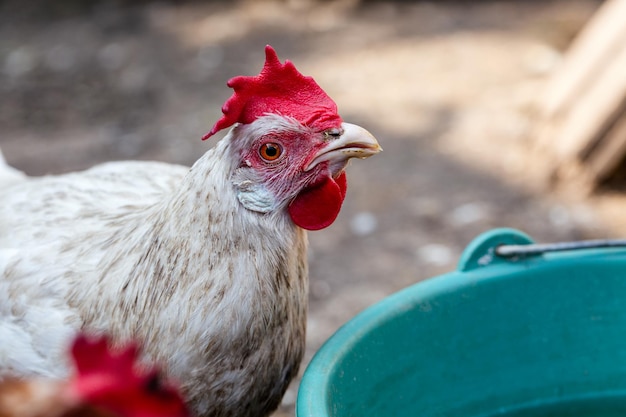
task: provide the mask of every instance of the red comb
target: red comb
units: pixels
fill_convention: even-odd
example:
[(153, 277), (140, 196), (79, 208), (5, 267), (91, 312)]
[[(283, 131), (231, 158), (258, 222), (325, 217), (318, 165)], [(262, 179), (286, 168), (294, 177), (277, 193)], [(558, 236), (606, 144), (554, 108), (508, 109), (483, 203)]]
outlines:
[(90, 339), (84, 335), (80, 335), (74, 342), (72, 349), (72, 354), (79, 376), (87, 376), (91, 374), (104, 372), (114, 374), (116, 378), (128, 380), (134, 377), (135, 373), (133, 368), (138, 354), (136, 345), (131, 345), (127, 346), (117, 354), (113, 354), (109, 348), (109, 344), (106, 337), (98, 337)]
[(162, 382), (157, 371), (153, 369), (143, 372), (136, 369), (138, 354), (137, 345), (130, 345), (118, 352), (111, 352), (106, 337), (99, 337), (91, 340), (84, 336), (79, 336), (75, 341), (72, 348), (72, 353), (76, 367), (77, 375), (72, 385), (79, 396), (84, 402), (111, 412), (120, 417), (188, 417), (189, 414), (182, 398), (176, 389)]
[(226, 102), (222, 108), (223, 116), (202, 139), (207, 139), (217, 132), (238, 122), (246, 124), (265, 114), (270, 113), (293, 117), (301, 123), (320, 131), (339, 126), (342, 121), (337, 112), (337, 107), (334, 102), (311, 77), (302, 75), (288, 59), (282, 65), (273, 47), (267, 45), (265, 49), (266, 57), (265, 65), (258, 76), (240, 76), (230, 79), (226, 85), (234, 89), (234, 93)]

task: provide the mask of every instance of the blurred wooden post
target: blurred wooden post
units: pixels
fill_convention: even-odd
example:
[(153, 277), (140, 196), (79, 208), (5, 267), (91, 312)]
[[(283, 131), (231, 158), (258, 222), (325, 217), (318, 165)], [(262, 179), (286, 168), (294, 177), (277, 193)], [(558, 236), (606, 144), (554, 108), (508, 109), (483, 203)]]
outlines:
[(558, 180), (568, 181), (580, 179), (592, 186), (609, 177), (626, 156), (626, 0), (608, 0), (599, 9), (573, 43), (567, 52), (561, 65), (549, 80), (545, 95), (539, 105), (541, 124), (537, 145), (549, 153), (552, 164), (551, 175)]

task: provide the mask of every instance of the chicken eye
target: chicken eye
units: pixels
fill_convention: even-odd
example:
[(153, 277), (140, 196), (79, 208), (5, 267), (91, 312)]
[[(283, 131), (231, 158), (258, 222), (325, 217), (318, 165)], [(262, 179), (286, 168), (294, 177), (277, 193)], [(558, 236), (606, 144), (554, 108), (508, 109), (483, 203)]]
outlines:
[(260, 148), (259, 153), (262, 158), (267, 161), (274, 161), (278, 159), (282, 154), (283, 149), (279, 144), (275, 143), (264, 143)]

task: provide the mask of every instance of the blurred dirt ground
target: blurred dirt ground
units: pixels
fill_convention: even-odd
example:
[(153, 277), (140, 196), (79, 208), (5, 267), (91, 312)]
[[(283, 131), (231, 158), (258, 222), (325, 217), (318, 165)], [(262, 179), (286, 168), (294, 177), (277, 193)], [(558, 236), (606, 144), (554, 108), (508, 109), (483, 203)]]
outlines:
[[(592, 0), (449, 2), (390, 1), (273, 1), (172, 3), (144, 2), (33, 2), (26, 6), (16, 0), (0, 1), (0, 145), (9, 163), (33, 175), (67, 172), (114, 159), (150, 159), (191, 164), (217, 140), (202, 143), (199, 139), (219, 117), (221, 105), (231, 93), (224, 83), (233, 75), (255, 75), (262, 66), (264, 44), (274, 45), (281, 59), (291, 59), (304, 74), (312, 75), (337, 103), (344, 119), (370, 129), (385, 149), (380, 156), (350, 166), (348, 198), (337, 222), (327, 230), (311, 233), (311, 301), (306, 362), (340, 325), (369, 305), (412, 283), (452, 270), (463, 248), (479, 233), (500, 226), (519, 228), (542, 242), (613, 236), (626, 230), (619, 195), (581, 196), (549, 193), (536, 180), (532, 137), (536, 124), (532, 103), (540, 96), (547, 76), (557, 68), (563, 51), (600, 2)], [(277, 415), (292, 415), (298, 385), (294, 383)]]

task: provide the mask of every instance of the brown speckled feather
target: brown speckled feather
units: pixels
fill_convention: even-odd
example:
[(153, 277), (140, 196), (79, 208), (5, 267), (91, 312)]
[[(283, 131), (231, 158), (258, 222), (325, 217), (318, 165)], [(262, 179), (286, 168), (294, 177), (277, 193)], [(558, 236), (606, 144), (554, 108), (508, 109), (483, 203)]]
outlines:
[[(235, 168), (228, 141), (223, 141), (190, 169), (153, 163), (106, 164), (80, 174), (30, 179), (15, 188), (6, 188), (0, 209), (1, 286), (0, 333), (16, 341), (0, 347), (0, 375), (39, 374), (53, 376), (65, 375), (62, 354), (75, 330), (110, 333), (120, 342), (132, 339), (140, 340), (149, 360), (164, 364), (167, 374), (179, 381), (188, 400), (199, 416), (260, 416), (276, 408), (290, 380), (297, 372), (304, 348), (307, 296), (306, 232), (293, 226), (287, 217), (276, 214), (261, 215), (244, 209), (238, 202), (230, 178)], [(32, 350), (32, 358), (22, 360), (16, 351)], [(17, 331), (10, 326), (21, 321), (30, 323)], [(9, 220), (22, 217), (22, 223)]]
[[(363, 129), (346, 123), (329, 133), (316, 130), (288, 117), (265, 115), (246, 125), (238, 125), (190, 168), (149, 162), (107, 163), (83, 172), (31, 179), (0, 165), (0, 362), (0, 378), (35, 375), (63, 378), (69, 371), (65, 353), (76, 332), (109, 333), (118, 344), (136, 339), (142, 346), (146, 361), (161, 364), (167, 376), (178, 381), (190, 406), (198, 417), (263, 417), (275, 409), (298, 368), (304, 352), (308, 284), (306, 231), (295, 225), (286, 208), (303, 189), (341, 175), (350, 157), (364, 158), (381, 150), (372, 136)], [(283, 157), (265, 161), (259, 150), (268, 142), (282, 151)]]

